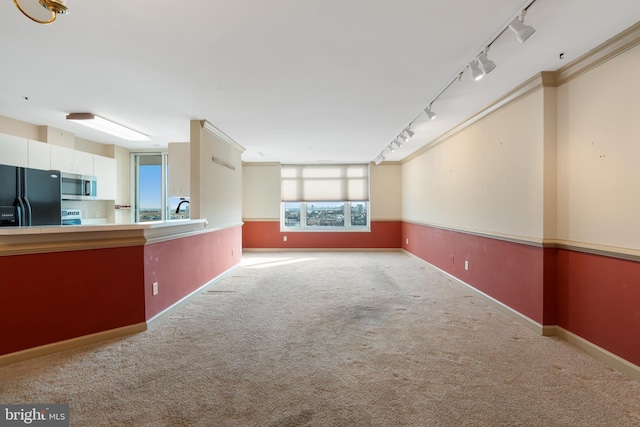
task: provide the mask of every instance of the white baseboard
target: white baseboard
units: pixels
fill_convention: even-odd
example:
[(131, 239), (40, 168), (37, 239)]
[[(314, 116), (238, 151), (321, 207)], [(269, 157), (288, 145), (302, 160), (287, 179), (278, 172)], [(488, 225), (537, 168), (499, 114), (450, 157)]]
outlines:
[(163, 317), (168, 313), (172, 311), (192, 298), (196, 294), (200, 293), (208, 287), (214, 284), (220, 280), (239, 267), (241, 263), (238, 263), (195, 290), (163, 310), (149, 319), (147, 321), (147, 325)]
[(27, 349), (12, 353), (0, 356), (0, 366), (3, 366), (31, 359), (88, 345), (141, 332), (146, 331), (149, 323), (156, 320), (183, 303), (202, 290), (218, 281), (225, 276), (238, 267), (239, 263), (213, 279), (172, 305), (145, 322), (100, 332), (67, 340)]
[(411, 253), (403, 249), (403, 252), (425, 263), (436, 270), (451, 278), (454, 282), (463, 286), (488, 302), (495, 307), (534, 331), (544, 336), (556, 336), (564, 340), (589, 354), (593, 357), (605, 363), (612, 368), (636, 380), (640, 381), (640, 367), (616, 355), (557, 325), (542, 325), (536, 322), (466, 283)]
[(513, 318), (528, 328), (541, 335), (546, 336), (555, 336), (555, 326), (544, 326), (526, 316), (483, 292), (475, 288), (456, 277), (439, 268), (417, 256), (403, 249), (402, 250), (403, 252), (428, 265), (432, 268), (451, 278), (454, 282), (464, 287), (485, 300), (486, 301), (499, 310)]
[(595, 358), (605, 363), (612, 368), (636, 380), (640, 381), (640, 367), (598, 346), (575, 334), (560, 327), (556, 327), (557, 331), (557, 336), (589, 354)]
[(31, 348), (0, 356), (0, 366), (7, 365), (55, 353), (69, 350), (95, 343), (138, 333), (146, 330), (147, 326), (146, 322), (142, 322), (136, 324), (91, 334), (41, 346)]

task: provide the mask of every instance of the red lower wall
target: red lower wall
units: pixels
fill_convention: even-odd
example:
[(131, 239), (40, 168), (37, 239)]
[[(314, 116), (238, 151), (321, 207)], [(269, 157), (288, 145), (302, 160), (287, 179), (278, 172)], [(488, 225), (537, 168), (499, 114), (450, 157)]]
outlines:
[[(144, 247), (144, 282), (145, 316), (147, 320), (164, 310), (240, 262), (242, 255), (242, 227), (239, 226), (210, 233), (201, 234), (191, 237), (172, 240), (148, 245)], [(158, 282), (158, 295), (152, 296), (152, 287), (154, 282)]]
[[(141, 246), (8, 256), (0, 256), (0, 271), (4, 272), (0, 287), (0, 356), (5, 354), (144, 322), (164, 310), (240, 262), (242, 251), (242, 226)], [(159, 294), (152, 296), (152, 282), (159, 282)]]
[(0, 269), (3, 273), (3, 279), (0, 285), (0, 355), (138, 323), (145, 321), (144, 296), (141, 284), (144, 276), (142, 247), (117, 248), (9, 256), (0, 257)]
[[(327, 231), (313, 232), (302, 232), (280, 231), (280, 221), (246, 221), (243, 226), (242, 241), (243, 248), (297, 249), (304, 248), (401, 248), (401, 242), (400, 237), (403, 224), (399, 221), (371, 221), (371, 232), (331, 232)], [(288, 238), (284, 242), (284, 236)]]
[[(403, 248), (448, 273), (519, 312), (538, 323), (545, 324), (555, 316), (553, 310), (544, 310), (544, 249), (474, 235), (414, 224), (404, 223), (402, 229)], [(465, 271), (465, 261), (469, 262), (469, 269)]]
[[(563, 249), (542, 248), (426, 226), (404, 223), (402, 227), (402, 238), (403, 248), (542, 325), (556, 325), (640, 367), (640, 268), (640, 263), (606, 256), (590, 254)], [(464, 260), (469, 260), (469, 270), (464, 269)]]
[(558, 325), (567, 330), (639, 366), (640, 360), (640, 263), (603, 256), (566, 250), (558, 250), (558, 302)]

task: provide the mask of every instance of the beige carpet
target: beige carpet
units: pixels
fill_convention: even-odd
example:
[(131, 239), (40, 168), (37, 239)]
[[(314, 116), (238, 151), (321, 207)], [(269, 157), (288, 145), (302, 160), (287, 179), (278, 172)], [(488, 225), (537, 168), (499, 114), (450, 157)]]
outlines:
[(0, 368), (0, 403), (70, 403), (72, 426), (533, 426), (640, 426), (640, 383), (608, 368), (604, 364), (557, 338), (542, 338), (419, 260), (399, 252), (297, 252), (293, 253), (247, 253), (240, 268), (152, 324), (150, 330), (140, 334)]

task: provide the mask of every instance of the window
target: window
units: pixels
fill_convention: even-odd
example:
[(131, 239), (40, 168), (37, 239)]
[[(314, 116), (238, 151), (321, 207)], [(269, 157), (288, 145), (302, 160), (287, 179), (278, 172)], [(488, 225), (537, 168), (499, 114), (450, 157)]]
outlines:
[[(135, 196), (134, 222), (162, 221), (189, 218), (189, 211), (188, 198), (168, 197), (168, 155), (164, 153), (131, 153), (135, 177), (133, 189)], [(179, 213), (176, 211), (180, 207)]]
[(282, 201), (281, 226), (282, 230), (318, 231), (322, 230), (341, 231), (369, 231), (368, 175), (369, 165), (282, 165)]
[(161, 221), (166, 219), (166, 155), (159, 153), (134, 153), (133, 158), (135, 169), (135, 222)]

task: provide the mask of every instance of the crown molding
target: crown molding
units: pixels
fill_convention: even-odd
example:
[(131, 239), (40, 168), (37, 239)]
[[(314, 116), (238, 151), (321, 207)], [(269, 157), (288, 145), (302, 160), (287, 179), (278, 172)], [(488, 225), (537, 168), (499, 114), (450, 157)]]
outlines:
[(590, 70), (640, 44), (640, 21), (624, 31), (615, 36), (555, 72), (558, 86), (564, 84)]
[(206, 120), (200, 120), (200, 124), (201, 128), (233, 148), (237, 150), (242, 154), (246, 149), (236, 142), (231, 138), (212, 124)]

